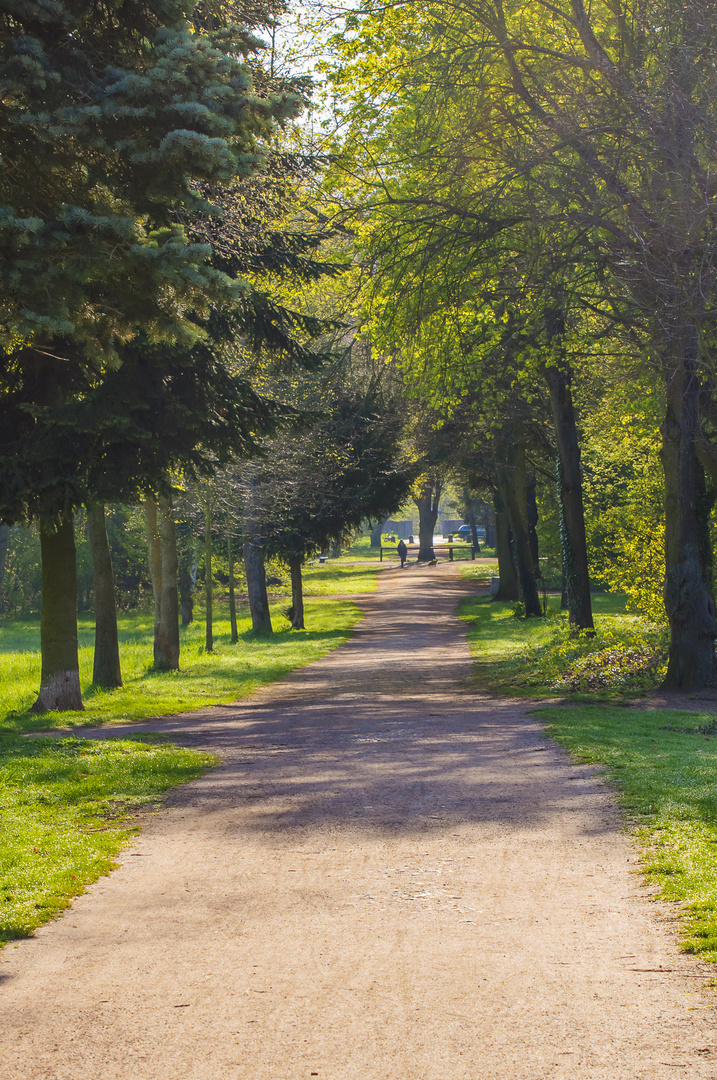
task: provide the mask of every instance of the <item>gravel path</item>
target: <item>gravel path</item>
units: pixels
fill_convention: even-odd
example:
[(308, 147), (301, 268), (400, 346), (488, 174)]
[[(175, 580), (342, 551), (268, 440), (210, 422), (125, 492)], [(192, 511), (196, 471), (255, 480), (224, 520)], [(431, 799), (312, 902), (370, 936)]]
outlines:
[(676, 951), (669, 910), (640, 885), (635, 858), (605, 787), (546, 740), (520, 703), (478, 695), (469, 688), (470, 661), (462, 629), (452, 612), (467, 586), (448, 563), (432, 569), (385, 570), (378, 593), (359, 598), (366, 615), (352, 642), (237, 706), (214, 708), (154, 724), (189, 744), (218, 750), (225, 764), (178, 792), (168, 809), (150, 818), (135, 847), (123, 855), (121, 868), (88, 891), (65, 916), (0, 954), (0, 1076), (14, 1080), (356, 1080), (661, 1080), (666, 1077), (717, 1078), (713, 991), (706, 989), (708, 970)]

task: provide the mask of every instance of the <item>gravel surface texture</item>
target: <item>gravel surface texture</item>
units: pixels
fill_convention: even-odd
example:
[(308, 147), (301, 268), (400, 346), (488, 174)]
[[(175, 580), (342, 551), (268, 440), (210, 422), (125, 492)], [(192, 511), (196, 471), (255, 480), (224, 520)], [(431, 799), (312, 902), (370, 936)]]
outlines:
[(130, 728), (153, 729), (220, 754), (224, 764), (178, 792), (122, 857), (122, 866), (29, 940), (0, 952), (0, 1076), (14, 1080), (375, 1080), (661, 1080), (668, 1077), (717, 1078), (712, 972), (676, 949), (673, 912), (641, 885), (634, 848), (623, 832), (610, 792), (588, 768), (575, 766), (545, 737), (523, 703), (480, 695), (470, 688), (470, 659), (455, 604), (476, 583), (462, 582), (454, 565), (384, 570), (378, 592), (357, 598), (366, 615), (350, 643), (247, 700)]

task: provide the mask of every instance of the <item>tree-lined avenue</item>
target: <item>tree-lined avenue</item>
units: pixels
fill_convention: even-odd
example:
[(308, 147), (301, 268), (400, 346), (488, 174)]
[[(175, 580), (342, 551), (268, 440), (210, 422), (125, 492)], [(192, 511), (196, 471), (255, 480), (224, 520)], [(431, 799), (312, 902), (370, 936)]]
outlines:
[(211, 1078), (381, 1080), (534, 1080), (538, 1077), (607, 1080), (714, 1075), (712, 1014), (701, 1009), (705, 968), (678, 953), (662, 904), (651, 904), (636, 872), (636, 857), (605, 786), (587, 768), (577, 767), (544, 738), (522, 704), (478, 694), (470, 687), (470, 658), (454, 606), (473, 586), (445, 563), (435, 568), (385, 569), (378, 592), (359, 600), (367, 615), (350, 643), (245, 701), (109, 733), (154, 729), (190, 745), (216, 750), (224, 763), (174, 795), (169, 807), (150, 819), (119, 870), (78, 899), (67, 915), (1, 955), (0, 1056), (5, 1074), (19, 1080), (178, 1080)]

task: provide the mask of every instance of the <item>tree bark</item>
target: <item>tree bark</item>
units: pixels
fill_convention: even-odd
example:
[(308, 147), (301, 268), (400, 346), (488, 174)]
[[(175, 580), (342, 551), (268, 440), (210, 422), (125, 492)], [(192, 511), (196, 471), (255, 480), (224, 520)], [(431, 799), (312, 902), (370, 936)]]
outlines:
[(211, 494), (208, 494), (205, 508), (205, 593), (206, 623), (205, 646), (207, 652), (213, 652), (213, 578), (212, 555), (212, 523)]
[(696, 455), (695, 442), (697, 433), (699, 385), (696, 373), (698, 338), (697, 330), (691, 327), (685, 333), (683, 370), (668, 383), (666, 413), (663, 425), (661, 454), (665, 480), (665, 539), (666, 573), (664, 592), (665, 604), (671, 631), (665, 689), (697, 689), (714, 685), (717, 680), (717, 663), (715, 655), (717, 628), (712, 580), (711, 549), (708, 530), (711, 499), (706, 493), (704, 470)]
[(268, 635), (273, 633), (270, 615), (267, 591), (263, 549), (257, 539), (252, 537), (246, 540), (243, 547), (247, 585), (247, 592), (253, 631), (259, 635)]
[(512, 555), (510, 528), (501, 491), (498, 487), (494, 495), (495, 524), (496, 536), (496, 548), (498, 561), (499, 587), (494, 599), (498, 601), (504, 601), (513, 602), (519, 600), (519, 586)]
[(8, 525), (0, 524), (0, 613), (4, 612), (5, 596), (5, 570), (9, 543), (10, 529)]
[(304, 620), (304, 605), (302, 571), (302, 560), (300, 556), (292, 556), (289, 560), (289, 565), (291, 574), (292, 594), (291, 619), (292, 629), (301, 630), (305, 629)]
[(63, 517), (57, 527), (40, 524), (40, 536), (42, 567), (42, 593), (41, 638), (42, 659), (40, 692), (32, 708), (32, 712), (83, 710), (79, 676), (77, 618), (77, 588), (76, 555), (72, 517)]
[(422, 486), (419, 494), (413, 497), (419, 512), (419, 549), (418, 562), (433, 560), (435, 556), (433, 546), (433, 540), (437, 518), (442, 487), (442, 480), (436, 477), (428, 477)]
[(110, 548), (107, 534), (104, 504), (95, 504), (87, 508), (87, 527), (93, 567), (94, 581), (95, 637), (93, 672), (93, 684), (109, 688), (122, 686), (117, 621), (115, 586)]
[(537, 580), (542, 577), (539, 556), (539, 545), (537, 531), (537, 525), (539, 520), (536, 493), (536, 478), (535, 473), (530, 473), (527, 479), (526, 494), (528, 536), (529, 545), (532, 561), (534, 574)]
[(182, 552), (179, 560), (178, 581), (180, 601), (181, 624), (184, 628), (193, 621), (194, 593), (196, 581), (196, 553), (192, 550), (187, 550)]
[(238, 640), (238, 633), (236, 609), (235, 580), (235, 565), (232, 538), (230, 535), (227, 540), (227, 552), (229, 584), (229, 608), (231, 632), (231, 643), (236, 644)]
[(158, 523), (158, 507), (156, 499), (152, 496), (148, 496), (145, 501), (145, 518), (148, 546), (148, 563), (154, 603), (154, 661), (156, 667), (156, 644), (160, 632), (161, 616), (162, 581), (162, 564), (161, 547)]
[(464, 489), (464, 501), (467, 512), (467, 524), (469, 524), (471, 531), (472, 545), (477, 554), (480, 550), (480, 546), (477, 531), (477, 523), (475, 511), (467, 489)]
[(243, 547), (248, 600), (252, 622), (253, 632), (258, 635), (269, 635), (273, 633), (266, 584), (264, 553), (262, 545), (260, 518), (260, 483), (255, 473), (250, 477), (248, 497), (246, 503), (244, 530), (245, 541)]
[(525, 440), (505, 431), (496, 442), (496, 471), (512, 536), (512, 546), (520, 589), (527, 617), (541, 617), (542, 611), (530, 547), (527, 515), (526, 486)]
[(157, 670), (178, 670), (180, 653), (179, 624), (179, 604), (177, 575), (178, 564), (175, 522), (171, 498), (167, 496), (160, 496), (158, 502), (158, 518), (161, 564), (161, 579), (159, 620), (154, 645), (154, 665)]
[[(565, 355), (559, 355), (556, 363), (545, 368), (545, 376), (549, 392), (558, 452), (558, 498), (561, 515), (561, 545), (570, 623), (577, 629), (592, 630), (594, 626), (592, 612), (583, 500), (580, 453), (575, 416), (570, 386), (572, 373)], [(565, 332), (562, 311), (556, 310), (546, 313), (547, 338), (550, 343)]]

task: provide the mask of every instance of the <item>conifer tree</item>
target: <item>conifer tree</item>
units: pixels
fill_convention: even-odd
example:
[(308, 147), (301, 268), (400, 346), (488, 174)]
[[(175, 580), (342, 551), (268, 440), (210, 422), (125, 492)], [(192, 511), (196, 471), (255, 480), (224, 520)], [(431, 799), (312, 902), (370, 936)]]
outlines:
[[(111, 1), (100, 9), (77, 0), (52, 3), (15, 0), (0, 12), (0, 75), (5, 90), (0, 111), (0, 346), (0, 391), (3, 396), (3, 485), (0, 491), (0, 517), (9, 522), (33, 516), (40, 520), (47, 580), (72, 575), (72, 511), (91, 466), (70, 453), (70, 443), (90, 443), (97, 417), (78, 427), (76, 401), (89, 401), (122, 371), (126, 343), (141, 336), (150, 348), (199, 348), (208, 335), (195, 313), (236, 303), (249, 291), (246, 282), (213, 264), (210, 246), (189, 236), (182, 217), (215, 214), (207, 188), (252, 176), (263, 166), (274, 125), (296, 114), (301, 101), (289, 90), (254, 90), (248, 57), (259, 45), (245, 27), (230, 23), (225, 5), (213, 9), (173, 0)], [(43, 618), (43, 676), (37, 708), (79, 708), (75, 615), (66, 595), (53, 604), (56, 589), (46, 588)], [(36, 448), (28, 464), (21, 453), (28, 445)], [(92, 501), (102, 501), (102, 492), (91, 490)], [(125, 485), (140, 478), (125, 473)], [(63, 436), (56, 449), (51, 433)]]

